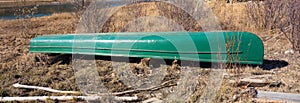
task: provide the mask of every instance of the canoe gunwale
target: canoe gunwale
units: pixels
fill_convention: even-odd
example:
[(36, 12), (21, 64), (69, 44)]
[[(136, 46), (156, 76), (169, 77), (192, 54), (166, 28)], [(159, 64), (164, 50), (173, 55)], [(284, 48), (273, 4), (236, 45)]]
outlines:
[(67, 46), (63, 47), (62, 46), (58, 47), (48, 46), (34, 46), (30, 47), (31, 49), (36, 48), (62, 48), (78, 50), (88, 49), (91, 50), (102, 50), (119, 51), (127, 51), (131, 52), (129, 51), (142, 52), (149, 52), (164, 53), (181, 54), (241, 54), (244, 52), (240, 51), (235, 51), (225, 52), (221, 52), (215, 51), (217, 52), (209, 51), (193, 52), (177, 51), (171, 51), (155, 50), (150, 50), (134, 49), (124, 49), (126, 48), (122, 49), (118, 48), (119, 49), (113, 48), (114, 49), (110, 48), (96, 48), (80, 47), (71, 47)]

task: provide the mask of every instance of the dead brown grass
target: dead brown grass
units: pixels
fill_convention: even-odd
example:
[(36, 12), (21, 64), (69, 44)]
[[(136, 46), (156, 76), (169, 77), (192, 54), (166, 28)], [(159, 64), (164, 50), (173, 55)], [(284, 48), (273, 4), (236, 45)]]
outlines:
[[(175, 31), (170, 28), (166, 27), (171, 25), (162, 24), (167, 22), (160, 21), (156, 21), (156, 23), (150, 20), (138, 25), (139, 30), (133, 30), (136, 28), (132, 28), (127, 30), (126, 26), (131, 22), (134, 22), (134, 20), (143, 17), (157, 17), (159, 16), (167, 18), (172, 20), (183, 27), (185, 31), (201, 31), (202, 29), (192, 17), (182, 9), (178, 8), (173, 5), (162, 2), (141, 2), (143, 3), (134, 4), (123, 7), (116, 12), (104, 25), (104, 27), (101, 32), (114, 32), (131, 31), (131, 32), (138, 31), (146, 31), (144, 32), (151, 31), (151, 32), (158, 31)], [(166, 28), (166, 30), (160, 29), (162, 28)], [(163, 22), (160, 25), (159, 22)], [(156, 29), (151, 29), (151, 28), (155, 28)], [(144, 21), (140, 21), (138, 22), (142, 22)], [(150, 19), (152, 18), (147, 18)], [(153, 25), (155, 26), (150, 26)]]
[[(0, 68), (0, 96), (27, 96), (50, 95), (63, 95), (36, 90), (29, 90), (13, 88), (12, 84), (17, 83), (29, 85), (42, 86), (54, 88), (53, 89), (78, 91), (78, 87), (76, 85), (72, 65), (68, 61), (70, 56), (64, 56), (59, 61), (53, 62), (51, 61), (53, 57), (45, 54), (32, 54), (28, 51), (30, 39), (38, 35), (51, 34), (61, 34), (74, 33), (78, 20), (71, 14), (65, 13), (63, 14), (54, 14), (50, 16), (28, 19), (30, 20), (0, 20), (1, 24), (0, 27)], [(260, 36), (264, 42), (265, 46), (265, 59), (274, 60), (283, 60), (289, 63), (289, 65), (284, 67), (278, 67), (271, 63), (264, 65), (273, 67), (272, 70), (264, 70), (264, 68), (252, 67), (242, 67), (243, 70), (241, 74), (262, 74), (266, 72), (274, 72), (274, 77), (282, 79), (285, 85), (277, 87), (263, 87), (257, 89), (294, 93), (300, 93), (300, 76), (299, 53), (287, 54), (283, 53), (291, 48), (288, 44), (287, 40), (277, 34), (272, 34), (268, 31), (257, 30), (250, 25), (249, 25), (245, 15), (245, 4), (243, 3), (228, 4), (224, 3), (215, 3), (210, 5), (222, 24), (222, 27), (226, 30), (234, 30), (254, 32)], [(125, 25), (134, 18), (144, 16), (165, 16), (170, 19), (174, 19), (177, 23), (182, 24), (185, 29), (189, 31), (200, 31), (201, 29), (198, 25), (194, 24), (194, 20), (190, 19), (189, 15), (171, 5), (164, 4), (164, 3), (153, 2), (151, 3), (147, 3), (135, 4), (122, 8), (114, 15), (110, 19), (105, 25), (105, 27), (101, 32), (120, 32)], [(112, 91), (116, 92), (130, 89), (125, 86), (116, 78), (111, 77), (113, 73), (109, 67), (111, 67), (111, 61), (103, 60), (97, 60), (98, 72), (104, 76), (103, 80), (108, 82), (105, 85)], [(216, 101), (221, 102), (233, 102), (232, 97), (235, 91), (239, 89), (237, 85), (228, 83), (229, 80), (224, 80), (223, 86), (221, 88), (217, 97)], [(189, 101), (194, 103), (200, 97), (207, 80), (207, 73), (203, 71), (203, 78), (199, 77), (199, 84), (194, 94)], [(137, 94), (144, 99), (150, 98), (153, 91), (147, 92), (148, 91)], [(169, 94), (162, 90), (160, 91), (156, 91), (156, 93), (165, 95)], [(167, 80), (176, 78), (178, 74), (173, 75), (168, 75), (171, 77)], [(133, 11), (136, 10), (138, 11), (129, 13), (126, 11)], [(244, 101), (252, 101), (246, 98)], [(129, 65), (134, 65), (137, 63), (132, 63)], [(236, 78), (238, 81), (239, 77)]]
[(50, 65), (49, 59), (47, 55), (37, 54), (33, 54), (29, 53), (29, 42), (31, 38), (38, 35), (58, 33), (73, 33), (76, 23), (75, 19), (69, 14), (54, 14), (54, 15), (47, 17), (29, 19), (26, 23), (24, 19), (16, 20), (2, 20), (0, 21), (2, 25), (0, 26), (1, 30), (0, 37), (1, 42), (0, 47), (1, 52), (0, 65), (0, 78), (4, 78), (0, 80), (1, 85), (0, 94), (2, 96), (22, 96), (29, 95), (33, 96), (42, 95), (50, 95), (51, 93), (40, 91), (33, 90), (28, 92), (27, 90), (22, 90), (11, 87), (13, 83), (20, 83), (24, 84), (51, 87), (58, 89), (69, 90), (76, 90), (76, 85), (70, 86), (74, 81), (73, 71), (70, 66), (59, 65), (57, 64)]

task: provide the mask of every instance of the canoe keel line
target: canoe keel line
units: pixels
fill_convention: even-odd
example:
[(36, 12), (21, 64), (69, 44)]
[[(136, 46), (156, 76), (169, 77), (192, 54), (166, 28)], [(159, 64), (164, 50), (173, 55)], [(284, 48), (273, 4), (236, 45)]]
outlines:
[(248, 32), (138, 32), (134, 33), (102, 33), (80, 34), (74, 34), (58, 35), (60, 34), (39, 36), (30, 40), (30, 52), (37, 53), (50, 53), (73, 54), (98, 55), (105, 56), (118, 56), (129, 57), (150, 58), (171, 59), (186, 60), (204, 62), (219, 62), (230, 63), (253, 64), (262, 64), (263, 60), (264, 50), (263, 44), (260, 38), (253, 34)]

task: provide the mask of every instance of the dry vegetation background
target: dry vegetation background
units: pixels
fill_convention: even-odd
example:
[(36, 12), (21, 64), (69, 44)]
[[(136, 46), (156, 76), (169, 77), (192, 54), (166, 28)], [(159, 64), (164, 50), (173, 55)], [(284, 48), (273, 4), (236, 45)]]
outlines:
[[(234, 75), (225, 78), (222, 86), (216, 98), (216, 102), (234, 102), (232, 98), (236, 91), (242, 90), (245, 85), (239, 84), (240, 79), (246, 76), (272, 75), (265, 79), (278, 82), (278, 84), (270, 84), (260, 87), (256, 87), (256, 89), (278, 92), (296, 93), (300, 94), (300, 66), (299, 41), (300, 19), (299, 0), (266, 0), (262, 2), (239, 2), (235, 1), (231, 4), (226, 1), (211, 1), (207, 2), (220, 22), (224, 30), (239, 31), (246, 31), (255, 33), (263, 40), (265, 48), (265, 63), (261, 66), (233, 66), (227, 70), (228, 75)], [(79, 20), (78, 14), (74, 13), (62, 13), (44, 17), (12, 20), (0, 20), (0, 97), (15, 96), (23, 96), (66, 95), (47, 92), (39, 90), (21, 89), (11, 87), (15, 83), (38, 86), (49, 87), (54, 89), (76, 91), (80, 91), (76, 85), (72, 65), (70, 61), (71, 56), (66, 55), (60, 56), (56, 56), (34, 53), (29, 53), (29, 42), (31, 38), (41, 35), (48, 34), (63, 34), (74, 33), (77, 27)], [(175, 20), (182, 24), (185, 30), (190, 31), (201, 31), (201, 28), (190, 19), (189, 16), (182, 11), (175, 9), (170, 10), (166, 7), (172, 7), (172, 5), (158, 2), (144, 2), (133, 4), (122, 8), (106, 23), (104, 29), (100, 32), (119, 32), (126, 23), (135, 17), (145, 16), (150, 15), (155, 16), (162, 15)], [(111, 69), (112, 64), (110, 60), (97, 59), (98, 71), (103, 81), (106, 81), (105, 85), (113, 92), (118, 92), (130, 89), (125, 86), (115, 77), (110, 77), (113, 73)], [(202, 71), (203, 76), (198, 78), (199, 84), (194, 94), (189, 101), (193, 102), (200, 97), (207, 82), (208, 71)], [(165, 89), (154, 91), (145, 91), (136, 94), (144, 100), (153, 97), (163, 98), (167, 93)], [(181, 67), (175, 68), (168, 65), (168, 75), (165, 81), (179, 78), (177, 70)], [(247, 97), (238, 99), (237, 102), (249, 102), (254, 100)], [(133, 11), (132, 14), (124, 15), (127, 11)], [(132, 66), (138, 64), (134, 62), (127, 64)], [(78, 100), (74, 100), (66, 102), (78, 102)], [(50, 100), (46, 102), (56, 102)], [(228, 82), (233, 80), (235, 82)], [(160, 97), (158, 96), (164, 94)]]

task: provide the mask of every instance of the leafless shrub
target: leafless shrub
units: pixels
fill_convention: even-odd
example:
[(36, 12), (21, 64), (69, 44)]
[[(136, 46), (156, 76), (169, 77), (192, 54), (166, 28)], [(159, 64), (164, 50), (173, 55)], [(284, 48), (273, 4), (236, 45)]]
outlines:
[(289, 41), (292, 45), (292, 48), (299, 51), (300, 45), (300, 33), (299, 35), (300, 29), (300, 4), (299, 0), (287, 0), (286, 3), (286, 17), (284, 22), (278, 25), (280, 30)]
[(91, 2), (93, 1), (91, 0), (75, 0), (71, 3), (74, 5), (74, 8), (76, 12), (75, 11), (76, 15), (75, 16), (79, 18), (85, 10), (86, 8), (90, 3)]
[(264, 0), (266, 1), (256, 2), (249, 2), (246, 6), (246, 11), (248, 19), (249, 20), (248, 25), (250, 25), (258, 30), (263, 30), (278, 31), (282, 33), (289, 41), (292, 45), (293, 50), (299, 50), (300, 43), (300, 39), (299, 32), (300, 31), (299, 26), (300, 17), (299, 6), (300, 3), (299, 0)]
[(277, 25), (282, 22), (283, 19), (285, 14), (285, 9), (283, 9), (285, 6), (285, 2), (281, 0), (265, 0), (267, 1), (255, 2), (248, 2), (246, 6), (246, 10), (247, 16), (250, 21), (249, 23), (255, 27), (255, 28), (265, 30), (272, 30), (276, 28), (276, 24)]
[(29, 19), (33, 17), (35, 13), (36, 15), (37, 11), (37, 6), (32, 7), (34, 8), (23, 7), (19, 5), (18, 4), (19, 8), (19, 9), (16, 10), (14, 14), (18, 19), (20, 18)]

